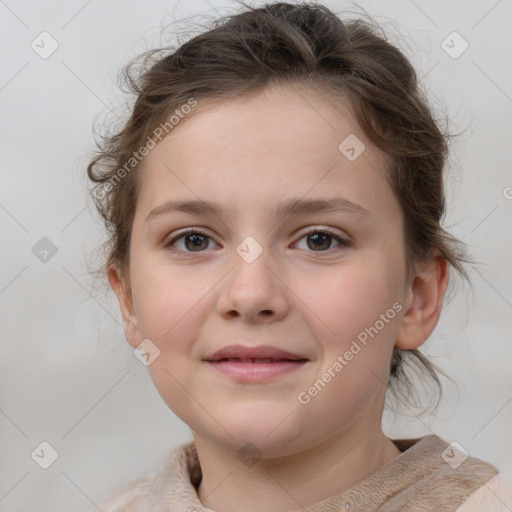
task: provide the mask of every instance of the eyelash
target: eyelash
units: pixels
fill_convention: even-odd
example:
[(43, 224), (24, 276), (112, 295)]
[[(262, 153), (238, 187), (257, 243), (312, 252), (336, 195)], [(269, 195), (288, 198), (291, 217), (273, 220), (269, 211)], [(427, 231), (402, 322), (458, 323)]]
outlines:
[[(329, 249), (325, 251), (315, 251), (311, 250), (306, 252), (317, 253), (321, 257), (322, 253), (332, 252), (330, 250), (341, 250), (352, 246), (352, 242), (340, 237), (339, 235), (328, 229), (312, 228), (303, 234), (299, 240), (300, 240), (309, 235), (318, 233), (327, 235), (339, 243), (338, 247), (333, 249)], [(189, 228), (170, 240), (164, 244), (164, 247), (173, 253), (191, 255), (203, 253), (207, 251), (186, 251), (178, 250), (172, 247), (174, 243), (190, 234), (198, 234), (210, 239), (213, 240), (208, 234), (199, 229)]]

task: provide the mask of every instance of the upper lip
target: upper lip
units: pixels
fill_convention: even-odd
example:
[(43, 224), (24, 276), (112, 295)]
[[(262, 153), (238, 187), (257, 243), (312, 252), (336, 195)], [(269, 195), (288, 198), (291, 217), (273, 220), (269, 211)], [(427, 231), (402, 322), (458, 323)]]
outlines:
[(209, 361), (218, 361), (222, 359), (239, 359), (243, 360), (254, 359), (269, 359), (277, 361), (280, 360), (302, 360), (307, 359), (304, 356), (282, 350), (272, 346), (264, 345), (250, 347), (242, 345), (229, 345), (205, 357), (204, 360)]

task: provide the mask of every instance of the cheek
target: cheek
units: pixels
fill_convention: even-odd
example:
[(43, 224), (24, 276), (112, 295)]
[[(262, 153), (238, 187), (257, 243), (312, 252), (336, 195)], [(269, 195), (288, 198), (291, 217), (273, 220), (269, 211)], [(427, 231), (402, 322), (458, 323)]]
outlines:
[(178, 267), (164, 264), (156, 258), (147, 258), (143, 261), (141, 257), (139, 261), (134, 261), (132, 276), (134, 302), (140, 335), (158, 342), (159, 347), (163, 348), (171, 342), (174, 346), (191, 327), (189, 318), (201, 311), (201, 299), (210, 289), (211, 285), (203, 279), (200, 279), (188, 270), (182, 270)]
[(387, 381), (389, 373), (389, 362), (399, 326), (400, 312), (402, 308), (398, 285), (401, 281), (399, 266), (393, 267), (385, 257), (371, 259), (361, 258), (357, 264), (340, 268), (326, 279), (322, 281), (323, 287), (317, 288), (309, 286), (309, 290), (316, 290), (310, 297), (309, 306), (323, 322), (316, 322), (320, 330), (315, 333), (323, 349), (322, 371), (337, 375), (328, 386), (330, 390), (325, 397), (330, 393), (344, 393), (346, 401), (355, 400), (354, 404), (372, 394)]
[(196, 418), (201, 417), (201, 410), (195, 410), (196, 402), (190, 396), (200, 396), (200, 391), (194, 387), (194, 381), (190, 379), (190, 369), (195, 355), (193, 351), (201, 326), (204, 322), (206, 313), (204, 305), (213, 284), (184, 272), (171, 271), (162, 266), (148, 265), (134, 273), (133, 285), (137, 319), (141, 339), (150, 339), (160, 350), (159, 355), (147, 368), (155, 387), (163, 400), (177, 416), (190, 425), (195, 425)]
[(364, 404), (371, 405), (384, 393), (389, 376), (389, 363), (396, 334), (401, 306), (393, 286), (389, 279), (390, 274), (385, 272), (381, 265), (374, 266), (362, 265), (361, 269), (352, 268), (346, 272), (338, 272), (325, 282), (324, 293), (318, 291), (310, 296), (309, 306), (323, 320), (316, 323), (320, 328), (314, 333), (323, 351), (321, 364), (316, 375), (301, 390), (303, 400), (310, 400), (306, 408), (314, 418), (322, 415), (327, 407), (332, 413), (323, 428), (327, 429), (344, 422), (366, 411)]
[(398, 292), (399, 288), (395, 283), (399, 281), (392, 269), (386, 267), (383, 261), (372, 262), (360, 260), (359, 264), (341, 267), (321, 277), (317, 275), (304, 277), (300, 288), (296, 293), (301, 297), (307, 298), (306, 303), (318, 319), (324, 322), (328, 335), (327, 340), (346, 340), (353, 337), (366, 328), (372, 325), (401, 298)]

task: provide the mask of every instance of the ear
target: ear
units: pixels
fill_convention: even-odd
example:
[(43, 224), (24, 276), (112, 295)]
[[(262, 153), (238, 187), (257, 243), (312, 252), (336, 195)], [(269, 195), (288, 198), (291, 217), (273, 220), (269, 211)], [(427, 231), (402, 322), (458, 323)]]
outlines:
[(136, 317), (134, 313), (133, 302), (130, 290), (126, 286), (117, 269), (109, 266), (107, 273), (110, 284), (118, 299), (123, 319), (125, 334), (125, 338), (134, 349), (140, 345), (140, 337)]
[(444, 295), (448, 282), (447, 260), (437, 254), (421, 267), (421, 271), (415, 275), (408, 286), (404, 315), (395, 342), (396, 347), (406, 350), (418, 348), (431, 334), (438, 322), (440, 316)]

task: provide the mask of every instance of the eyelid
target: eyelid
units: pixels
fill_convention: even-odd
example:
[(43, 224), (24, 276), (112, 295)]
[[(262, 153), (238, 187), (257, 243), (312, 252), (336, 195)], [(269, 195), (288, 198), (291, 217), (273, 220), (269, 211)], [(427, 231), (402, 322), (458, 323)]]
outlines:
[(189, 234), (199, 234), (204, 236), (214, 241), (214, 239), (204, 228), (194, 227), (188, 227), (173, 233), (171, 236), (165, 238), (163, 242), (163, 247), (169, 247), (173, 243), (179, 239)]
[(311, 250), (305, 252), (317, 255), (320, 257), (326, 257), (332, 256), (334, 252), (352, 247), (354, 243), (352, 238), (344, 232), (342, 234), (332, 228), (330, 228), (319, 226), (310, 226), (306, 231), (301, 233), (294, 245), (298, 243), (304, 237), (314, 233), (322, 233), (327, 235), (338, 242), (338, 247), (330, 248), (325, 251), (315, 251)]
[(344, 231), (337, 229), (328, 227), (321, 225), (314, 225), (307, 228), (306, 227), (306, 231), (302, 232), (302, 236), (312, 233), (320, 232), (324, 233), (341, 238), (343, 238), (347, 242), (351, 242), (352, 240), (350, 236)]

